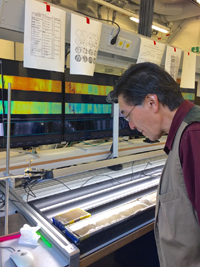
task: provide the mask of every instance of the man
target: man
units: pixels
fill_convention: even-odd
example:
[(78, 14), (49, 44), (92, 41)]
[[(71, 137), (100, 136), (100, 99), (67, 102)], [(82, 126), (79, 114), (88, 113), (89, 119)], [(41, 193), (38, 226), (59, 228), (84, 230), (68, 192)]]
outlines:
[(169, 154), (158, 186), (155, 225), (155, 235), (160, 264), (161, 267), (196, 267), (200, 266), (200, 228), (199, 224), (200, 216), (200, 107), (184, 99), (181, 93), (178, 85), (170, 75), (158, 66), (152, 63), (140, 63), (129, 68), (116, 83), (114, 91), (112, 91), (112, 97), (115, 102), (118, 101), (121, 112), (125, 117), (132, 129), (136, 128), (140, 131), (152, 141), (159, 139), (163, 134), (168, 134), (164, 151)]

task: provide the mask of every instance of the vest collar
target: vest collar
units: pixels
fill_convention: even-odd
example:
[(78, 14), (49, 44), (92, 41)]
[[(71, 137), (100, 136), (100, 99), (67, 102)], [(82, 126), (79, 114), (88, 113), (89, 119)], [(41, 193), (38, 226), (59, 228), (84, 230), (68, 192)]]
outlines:
[(186, 115), (189, 111), (194, 105), (193, 103), (187, 100), (185, 100), (179, 107), (177, 110), (173, 119), (172, 122), (168, 135), (164, 149), (165, 153), (168, 155), (172, 147), (173, 142), (177, 131), (180, 126)]

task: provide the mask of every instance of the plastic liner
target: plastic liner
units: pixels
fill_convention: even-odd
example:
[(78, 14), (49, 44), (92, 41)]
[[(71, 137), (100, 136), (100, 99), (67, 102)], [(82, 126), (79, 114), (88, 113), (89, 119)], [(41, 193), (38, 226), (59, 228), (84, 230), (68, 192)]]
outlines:
[(112, 225), (123, 221), (138, 213), (155, 205), (156, 201), (156, 193), (152, 193), (143, 197), (127, 203), (108, 210), (104, 212), (98, 214), (84, 220), (65, 227), (65, 233), (73, 242), (78, 243), (87, 238), (107, 228), (112, 226)]

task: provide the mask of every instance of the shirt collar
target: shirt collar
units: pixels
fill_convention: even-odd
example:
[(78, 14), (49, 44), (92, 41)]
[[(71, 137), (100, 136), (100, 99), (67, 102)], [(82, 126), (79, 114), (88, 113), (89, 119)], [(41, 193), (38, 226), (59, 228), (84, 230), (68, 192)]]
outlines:
[(179, 107), (177, 110), (173, 119), (172, 122), (168, 135), (164, 149), (164, 150), (168, 155), (170, 151), (175, 137), (177, 131), (179, 127), (186, 115), (189, 111), (194, 105), (193, 103), (187, 100), (185, 100)]

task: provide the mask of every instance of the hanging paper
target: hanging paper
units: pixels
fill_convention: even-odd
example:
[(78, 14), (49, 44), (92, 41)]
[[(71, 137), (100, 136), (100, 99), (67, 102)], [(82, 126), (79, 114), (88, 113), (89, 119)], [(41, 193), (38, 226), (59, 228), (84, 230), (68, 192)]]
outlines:
[(45, 2), (45, 3), (38, 2), (34, 0), (26, 0), (25, 4), (24, 41), (24, 67), (31, 68), (41, 69), (53, 71), (64, 72), (65, 58), (65, 26), (66, 12), (58, 8), (51, 6)]
[(173, 47), (167, 46), (166, 55), (165, 66), (165, 70), (173, 77), (175, 81), (177, 80), (178, 70), (179, 70), (181, 54), (181, 50), (177, 48)]
[(154, 40), (141, 37), (140, 36), (141, 41), (139, 54), (138, 58), (137, 63), (150, 62), (160, 65), (161, 63), (161, 62), (165, 48), (165, 44), (154, 41)]
[(101, 32), (102, 24), (98, 22), (87, 17), (83, 17), (75, 14), (71, 14), (71, 29), (70, 52), (70, 74), (75, 74), (93, 76), (94, 72), (95, 65), (99, 44)]
[(180, 87), (183, 88), (194, 89), (195, 87), (195, 82), (196, 64), (196, 54), (191, 52), (184, 51), (183, 65), (182, 67), (181, 82)]

